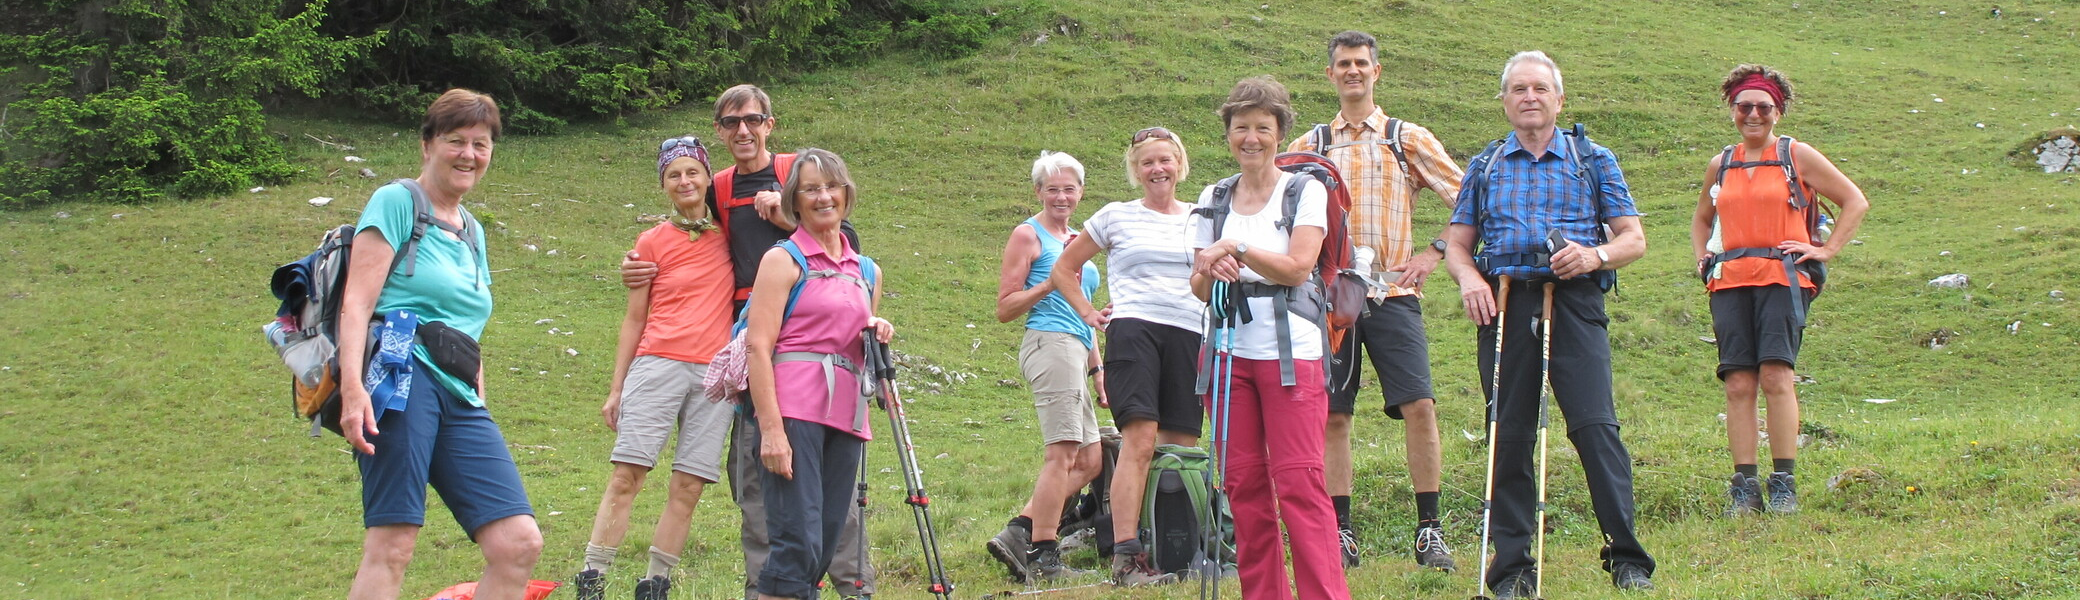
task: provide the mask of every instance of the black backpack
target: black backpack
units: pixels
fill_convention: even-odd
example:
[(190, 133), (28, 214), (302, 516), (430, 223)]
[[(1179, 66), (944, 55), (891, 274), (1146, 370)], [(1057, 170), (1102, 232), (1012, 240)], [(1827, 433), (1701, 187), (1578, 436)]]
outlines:
[[(292, 373), (291, 405), (296, 418), (312, 422), (311, 435), (317, 436), (320, 427), (341, 434), (338, 351), (338, 322), (351, 259), (351, 246), (358, 229), (351, 223), (328, 229), (313, 252), (300, 259), (278, 267), (271, 276), (270, 289), (281, 302), (276, 319), (263, 328), (265, 336)], [(456, 234), (476, 256), (481, 256), (474, 218), (462, 207), (463, 227), (453, 227), (434, 217), (430, 201), (415, 179), (397, 179), (390, 183), (406, 187), (413, 200), (415, 216), (413, 228), (396, 253), (385, 278), (402, 264), (404, 277), (414, 275), (418, 244), (430, 226)]]

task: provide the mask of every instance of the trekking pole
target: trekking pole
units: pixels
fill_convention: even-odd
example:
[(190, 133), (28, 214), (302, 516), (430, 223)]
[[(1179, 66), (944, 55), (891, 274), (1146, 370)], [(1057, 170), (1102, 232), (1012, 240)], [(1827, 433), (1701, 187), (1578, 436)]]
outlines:
[[(929, 583), (928, 592), (940, 600), (950, 600), (954, 588), (944, 566), (929, 509), (930, 500), (923, 486), (921, 470), (916, 459), (904, 409), (895, 382), (895, 368), (889, 347), (877, 339), (871, 327), (862, 333), (865, 343), (867, 367), (876, 382), (877, 401), (888, 415), (905, 482), (906, 495), (905, 502), (913, 507), (913, 520), (918, 529)], [(867, 540), (861, 539), (863, 547)]]
[(1211, 362), (1214, 371), (1211, 376), (1219, 379), (1220, 386), (1211, 388), (1210, 409), (1212, 420), (1215, 471), (1219, 479), (1218, 485), (1208, 495), (1208, 520), (1202, 550), (1206, 562), (1199, 566), (1201, 599), (1210, 598), (1219, 598), (1219, 579), (1223, 573), (1219, 519), (1219, 507), (1216, 501), (1225, 485), (1227, 442), (1232, 397), (1233, 349), (1232, 284), (1216, 280), (1212, 285), (1208, 306), (1215, 356)]
[(854, 591), (862, 595), (866, 594), (867, 574), (871, 569), (865, 512), (868, 505), (868, 485), (866, 480), (868, 471), (867, 448), (863, 443), (858, 469), (855, 501), (859, 511), (858, 521), (859, 561), (861, 579), (854, 582)]
[(1501, 368), (1508, 298), (1511, 280), (1507, 275), (1498, 275), (1496, 331), (1487, 407), (1487, 465), (1482, 508), (1480, 553), (1476, 556), (1480, 563), (1479, 575), (1476, 582), (1476, 600), (1486, 600), (1486, 577), (1490, 564), (1488, 557), (1493, 497), (1499, 410), (1499, 376)]
[(1536, 552), (1534, 559), (1534, 589), (1542, 594), (1543, 560), (1547, 506), (1547, 485), (1548, 463), (1547, 455), (1549, 403), (1552, 399), (1552, 390), (1550, 364), (1552, 339), (1551, 333), (1554, 305), (1555, 283), (1549, 281), (1543, 284), (1543, 298), (1540, 329), (1542, 344), (1541, 378), (1542, 386), (1539, 400), (1538, 421), (1539, 466), (1537, 511)]

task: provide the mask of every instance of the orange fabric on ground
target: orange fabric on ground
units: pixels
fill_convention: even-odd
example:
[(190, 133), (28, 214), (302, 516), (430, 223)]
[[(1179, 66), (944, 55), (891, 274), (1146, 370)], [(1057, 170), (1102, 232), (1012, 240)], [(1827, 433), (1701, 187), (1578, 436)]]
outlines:
[[(1786, 240), (1810, 241), (1804, 214), (1790, 205), (1790, 193), (1782, 167), (1764, 166), (1742, 169), (1727, 169), (1715, 204), (1724, 249), (1747, 248), (1774, 248)], [(1708, 282), (1707, 289), (1713, 291), (1738, 287), (1777, 285), (1788, 285), (1781, 261), (1760, 257), (1747, 257), (1721, 263), (1719, 277)], [(1764, 149), (1763, 161), (1776, 160), (1776, 144), (1772, 144)], [(1745, 148), (1736, 146), (1732, 161), (1744, 161)], [(1799, 285), (1804, 288), (1816, 287), (1800, 272)], [(1806, 197), (1818, 201), (1808, 185), (1805, 191)]]
[(635, 244), (639, 255), (658, 263), (658, 272), (650, 287), (649, 314), (636, 355), (653, 355), (684, 362), (707, 364), (728, 341), (734, 318), (731, 309), (735, 290), (733, 268), (725, 236), (718, 231), (705, 232), (698, 241), (689, 241), (688, 233), (668, 222), (662, 222), (640, 235)]

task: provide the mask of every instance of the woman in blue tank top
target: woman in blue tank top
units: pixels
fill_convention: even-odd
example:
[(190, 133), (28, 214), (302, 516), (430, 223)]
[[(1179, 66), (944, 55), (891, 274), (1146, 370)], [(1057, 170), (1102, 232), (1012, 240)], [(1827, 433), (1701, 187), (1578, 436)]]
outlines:
[[(1000, 322), (1009, 322), (1024, 314), (1026, 329), (1019, 351), (1020, 368), (1033, 395), (1046, 453), (1029, 502), (1004, 530), (985, 544), (992, 556), (1005, 565), (1012, 579), (1029, 584), (1082, 574), (1063, 565), (1058, 551), (1058, 530), (1065, 502), (1099, 473), (1100, 460), (1099, 432), (1085, 377), (1102, 377), (1095, 349), (1095, 332), (1057, 291), (1049, 277), (1065, 245), (1078, 234), (1069, 222), (1083, 195), (1084, 167), (1069, 154), (1044, 152), (1033, 165), (1032, 180), (1041, 210), (1013, 229), (1004, 252), (995, 313)], [(1086, 297), (1095, 293), (1099, 280), (1097, 269), (1087, 262), (1082, 265), (1080, 286)]]

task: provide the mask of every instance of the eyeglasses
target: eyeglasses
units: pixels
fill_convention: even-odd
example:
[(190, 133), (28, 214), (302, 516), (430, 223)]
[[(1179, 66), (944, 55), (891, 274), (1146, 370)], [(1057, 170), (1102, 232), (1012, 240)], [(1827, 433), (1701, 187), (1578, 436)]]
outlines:
[(754, 128), (763, 125), (770, 119), (769, 115), (761, 113), (751, 113), (740, 116), (736, 115), (721, 117), (715, 120), (717, 125), (726, 130), (736, 130), (740, 124), (747, 124)]
[(803, 186), (797, 188), (797, 192), (801, 195), (806, 196), (812, 196), (826, 194), (838, 194), (843, 188), (847, 188), (851, 184), (843, 183), (832, 183), (823, 185)]
[(1745, 116), (1754, 116), (1759, 112), (1762, 114), (1770, 114), (1775, 112), (1777, 105), (1770, 103), (1739, 102), (1734, 105), (1736, 112)]
[(696, 148), (705, 149), (701, 140), (694, 136), (689, 135), (665, 140), (660, 144), (659, 151), (662, 152), (675, 147), (684, 146), (688, 146)]
[(1175, 141), (1177, 139), (1174, 133), (1163, 127), (1158, 126), (1143, 129), (1136, 132), (1132, 137), (1130, 144), (1139, 144), (1151, 139), (1167, 139)]

